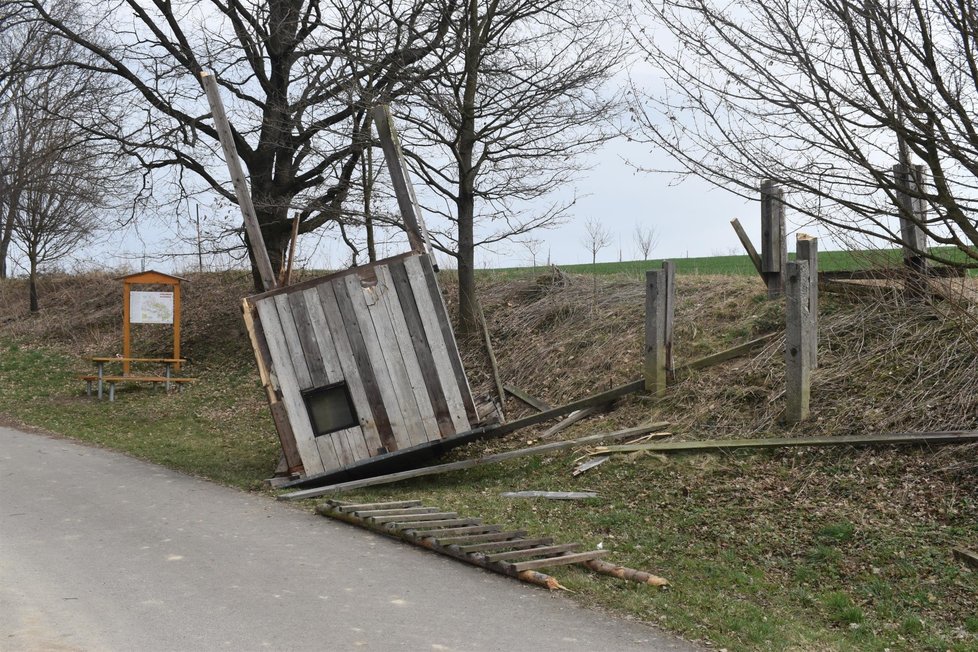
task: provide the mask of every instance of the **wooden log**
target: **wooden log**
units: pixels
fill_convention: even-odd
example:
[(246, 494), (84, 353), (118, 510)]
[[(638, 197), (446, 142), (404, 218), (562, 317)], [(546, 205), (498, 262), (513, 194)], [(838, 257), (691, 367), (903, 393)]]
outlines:
[(585, 561), (583, 565), (596, 572), (627, 580), (658, 587), (668, 586), (669, 582), (664, 578), (642, 571), (609, 563), (603, 560), (597, 559)]
[(731, 223), (742, 245), (746, 251), (751, 261), (761, 278), (764, 278), (761, 259), (748, 235), (741, 224), (738, 218), (734, 218)]
[(509, 385), (503, 385), (504, 392), (510, 395), (540, 412), (552, 409), (552, 407), (543, 401), (532, 396), (519, 388)]
[(950, 431), (929, 433), (900, 433), (885, 435), (867, 435), (779, 438), (655, 442), (646, 444), (603, 446), (593, 448), (588, 451), (588, 455), (604, 455), (612, 453), (656, 452), (664, 453), (677, 452), (719, 452), (743, 449), (766, 449), (787, 447), (868, 446), (906, 445), (929, 445), (960, 444), (978, 442), (978, 431)]
[(804, 234), (798, 234), (796, 241), (796, 260), (808, 262), (809, 272), (808, 300), (810, 319), (810, 331), (809, 345), (806, 350), (809, 357), (809, 365), (811, 370), (815, 370), (818, 365), (818, 283), (819, 279), (818, 264), (818, 239)]
[(522, 457), (552, 453), (606, 440), (618, 440), (650, 433), (662, 427), (661, 423), (650, 424), (609, 433), (604, 433), (563, 442), (557, 442), (491, 455), (485, 457), (455, 462), (390, 474), (383, 476), (341, 483), (329, 486), (298, 491), (278, 496), (278, 500), (292, 500), (317, 497), (365, 487), (389, 484), (403, 480), (439, 474), (502, 462)]
[(218, 134), (238, 203), (244, 219), (244, 223), (252, 255), (265, 290), (271, 290), (277, 287), (276, 279), (268, 255), (267, 250), (244, 173), (241, 167), (233, 134), (227, 118), (217, 85), (216, 77), (210, 72), (201, 72), (200, 77), (211, 108), (212, 116)]
[(779, 298), (783, 292), (784, 276), (787, 257), (785, 234), (785, 215), (783, 199), (783, 191), (773, 180), (763, 180), (761, 187), (761, 217), (762, 231), (761, 244), (762, 248), (761, 255), (762, 272), (767, 285), (769, 298)]
[(811, 371), (811, 352), (812, 324), (809, 300), (810, 281), (808, 261), (795, 261), (787, 264), (786, 297), (786, 339), (785, 350), (786, 372), (786, 398), (785, 421), (790, 424), (807, 420), (810, 412)]

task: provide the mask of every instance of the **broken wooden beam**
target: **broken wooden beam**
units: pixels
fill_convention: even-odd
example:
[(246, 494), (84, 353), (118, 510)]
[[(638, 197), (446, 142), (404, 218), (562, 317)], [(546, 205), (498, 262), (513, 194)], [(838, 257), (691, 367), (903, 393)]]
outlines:
[(738, 219), (734, 218), (731, 223), (742, 245), (746, 251), (754, 267), (763, 280), (764, 275), (761, 258), (745, 230)]
[(571, 413), (565, 418), (544, 432), (540, 436), (541, 439), (549, 439), (578, 422), (593, 415), (610, 410), (612, 405), (612, 403), (588, 407)]
[(779, 438), (654, 442), (648, 444), (601, 446), (593, 448), (587, 453), (591, 455), (605, 455), (610, 453), (657, 452), (715, 452), (739, 449), (764, 449), (784, 447), (866, 446), (930, 444), (949, 444), (978, 442), (978, 431), (947, 431), (949, 432), (902, 433), (882, 435), (830, 436), (813, 437)]
[(704, 369), (748, 354), (785, 335), (781, 332), (768, 334), (741, 344), (701, 358), (696, 359), (677, 368), (674, 375), (676, 380), (686, 377), (691, 371)]
[(520, 389), (511, 385), (503, 385), (504, 392), (533, 408), (539, 412), (543, 412), (552, 409), (552, 406), (541, 400), (532, 396)]
[(495, 454), (484, 457), (409, 470), (377, 477), (340, 483), (328, 486), (298, 491), (278, 496), (278, 500), (293, 500), (317, 497), (365, 487), (388, 484), (404, 480), (462, 470), (501, 462), (521, 457), (545, 454), (578, 447), (607, 440), (620, 440), (653, 432), (667, 426), (668, 423), (658, 422), (614, 432), (598, 434), (562, 442), (557, 442)]
[(972, 567), (978, 569), (978, 553), (961, 547), (953, 548), (953, 554), (956, 559), (961, 562), (971, 566)]

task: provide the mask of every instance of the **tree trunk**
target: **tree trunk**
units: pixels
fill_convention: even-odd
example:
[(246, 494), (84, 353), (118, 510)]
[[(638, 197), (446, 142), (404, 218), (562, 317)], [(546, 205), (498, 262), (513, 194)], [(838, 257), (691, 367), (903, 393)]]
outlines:
[(457, 205), (458, 233), (458, 270), (459, 330), (464, 335), (470, 335), (476, 332), (479, 322), (479, 313), (475, 282), (474, 220), (475, 206), (475, 173), (474, 156), (476, 141), (475, 127), (476, 95), (481, 47), (478, 14), (478, 0), (468, 0), (468, 23), (466, 35), (468, 42), (465, 54), (465, 85), (461, 109), (458, 152), (459, 182)]
[(15, 214), (19, 203), (19, 197), (20, 193), (15, 190), (8, 195), (7, 211), (0, 225), (3, 229), (0, 233), (0, 279), (4, 279), (8, 277), (7, 259), (10, 245), (12, 238)]
[(37, 313), (39, 310), (39, 306), (37, 284), (37, 256), (31, 254), (29, 264), (29, 307), (30, 313)]

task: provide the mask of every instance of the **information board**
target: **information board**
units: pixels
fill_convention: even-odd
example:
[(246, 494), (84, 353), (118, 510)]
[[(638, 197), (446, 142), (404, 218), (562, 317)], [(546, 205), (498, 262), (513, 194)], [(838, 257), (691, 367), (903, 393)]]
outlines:
[(174, 315), (174, 307), (173, 292), (157, 292), (131, 291), (130, 296), (130, 323), (139, 323), (172, 324)]

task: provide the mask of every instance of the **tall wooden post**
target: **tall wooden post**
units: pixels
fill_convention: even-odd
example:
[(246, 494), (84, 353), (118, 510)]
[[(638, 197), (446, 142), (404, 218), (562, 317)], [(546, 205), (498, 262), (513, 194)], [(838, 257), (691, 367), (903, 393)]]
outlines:
[(761, 222), (762, 226), (761, 245), (761, 271), (767, 285), (769, 298), (778, 298), (783, 294), (785, 269), (787, 254), (785, 235), (785, 215), (783, 199), (783, 190), (772, 180), (764, 180), (761, 185)]
[(809, 306), (810, 278), (809, 263), (805, 261), (787, 262), (785, 287), (786, 301), (786, 401), (785, 422), (790, 423), (797, 423), (808, 419), (810, 410), (811, 364), (810, 350), (812, 334), (811, 310)]
[(673, 372), (672, 347), (675, 295), (675, 262), (665, 261), (661, 270), (649, 270), (646, 274), (646, 318), (645, 341), (645, 389), (657, 396), (663, 396), (666, 391), (668, 376)]
[(214, 75), (203, 71), (200, 75), (211, 108), (213, 120), (217, 131), (236, 196), (243, 218), (253, 257), (265, 290), (274, 289), (277, 285), (275, 277), (244, 173), (241, 166), (233, 136), (223, 105)]
[[(173, 358), (177, 360), (181, 358), (180, 346), (181, 326), (181, 286), (179, 282), (172, 285), (173, 295), (173, 322), (172, 326), (173, 330)], [(181, 369), (181, 362), (175, 362), (173, 366), (175, 372), (179, 373)]]
[(817, 357), (818, 343), (818, 239), (804, 234), (798, 234), (796, 242), (796, 260), (807, 262), (809, 267), (809, 305), (811, 325), (811, 331), (810, 345), (808, 349), (810, 358), (810, 366), (813, 371), (818, 365)]
[(123, 375), (128, 375), (130, 370), (130, 364), (129, 360), (131, 351), (130, 300), (131, 284), (127, 281), (123, 281), (123, 321), (122, 344), (122, 356), (124, 360), (122, 364)]
[(910, 295), (921, 296), (925, 293), (925, 284), (923, 278), (927, 270), (927, 261), (923, 254), (927, 247), (927, 237), (920, 225), (926, 221), (927, 213), (927, 205), (922, 196), (924, 169), (922, 165), (903, 165), (897, 164), (892, 167), (896, 190), (896, 199), (900, 214), (900, 224), (904, 263), (908, 270), (907, 291)]

